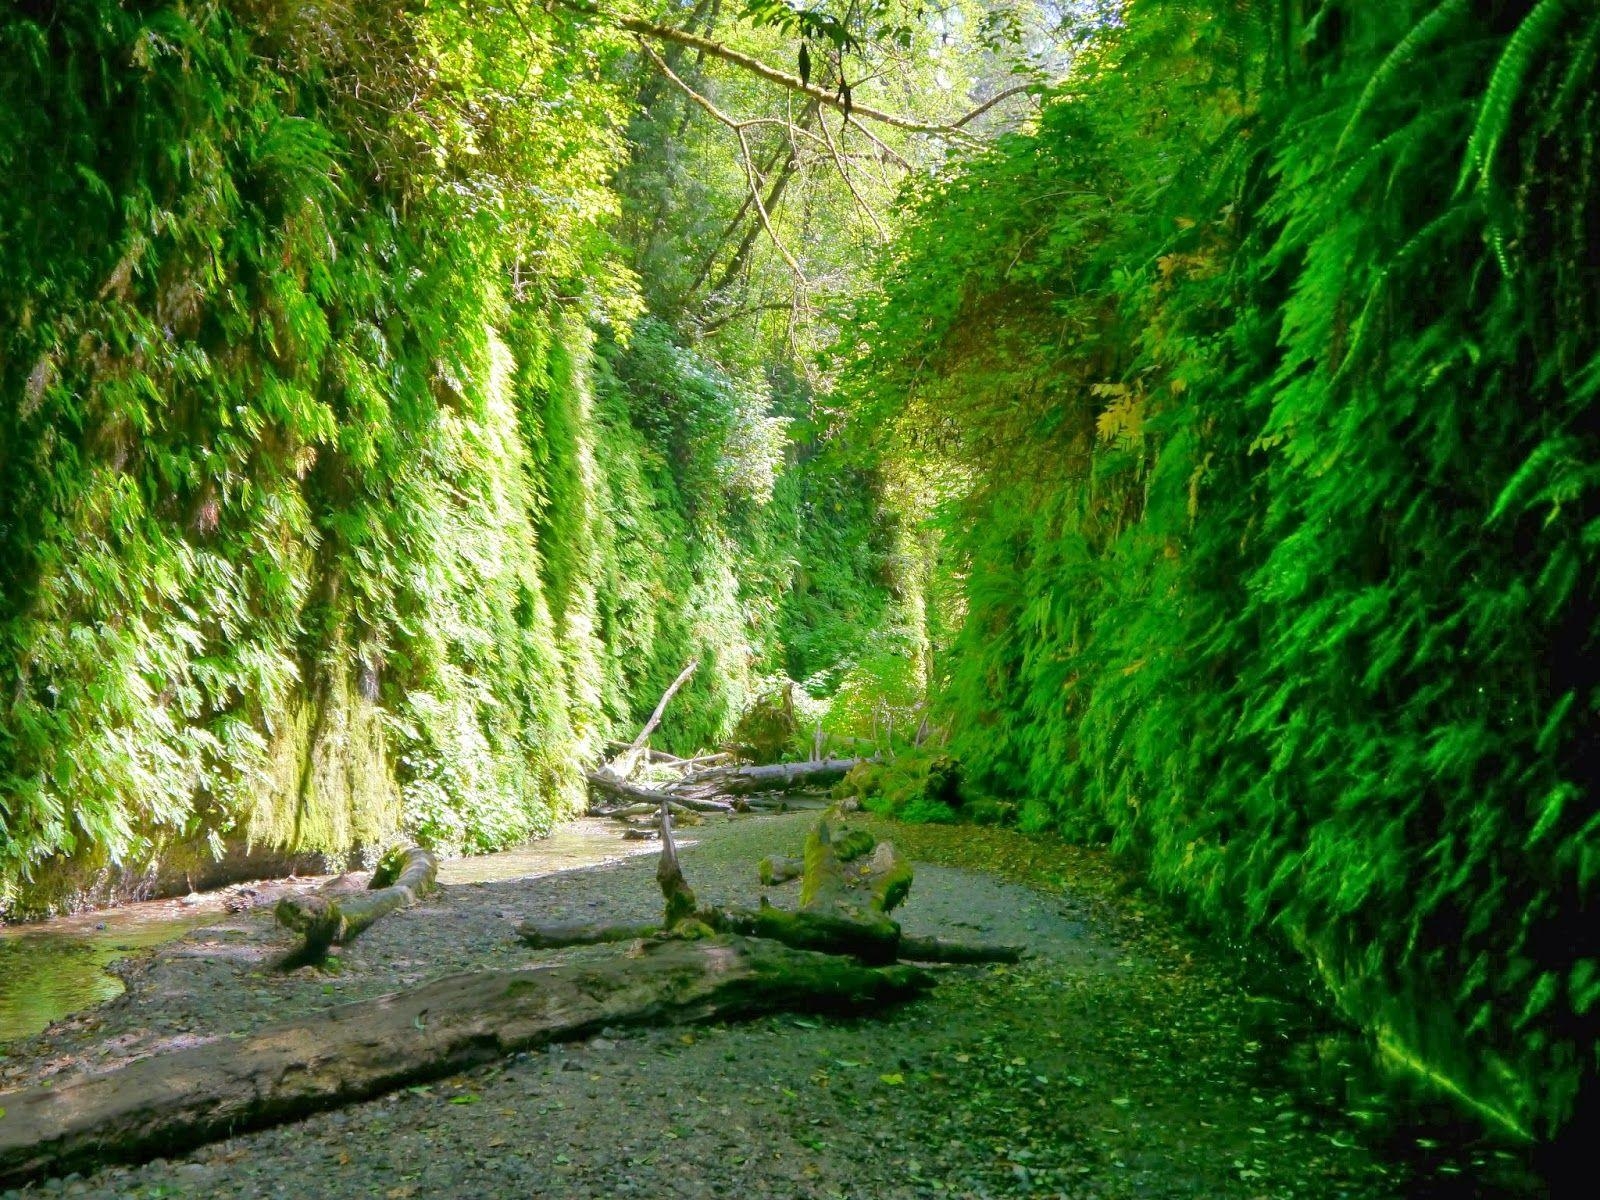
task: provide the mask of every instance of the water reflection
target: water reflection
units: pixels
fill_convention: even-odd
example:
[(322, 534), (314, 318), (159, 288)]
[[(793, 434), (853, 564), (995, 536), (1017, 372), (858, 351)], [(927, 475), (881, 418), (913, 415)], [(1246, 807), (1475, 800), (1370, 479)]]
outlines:
[[(24, 926), (0, 928), (0, 1044), (37, 1034), (55, 1020), (120, 995), (124, 983), (106, 968), (132, 952), (165, 944), (212, 920), (224, 908), (222, 891), (184, 900), (141, 903)], [(439, 881), (445, 885), (498, 882), (605, 864), (636, 854), (656, 853), (654, 844), (622, 841), (615, 823), (586, 817), (556, 828), (549, 837), (493, 854), (453, 860), (440, 865)]]
[(172, 902), (152, 902), (47, 922), (37, 926), (0, 931), (0, 1044), (37, 1033), (56, 1019), (117, 996), (124, 989), (121, 980), (107, 971), (108, 966), (131, 952), (169, 942), (213, 918), (221, 903), (205, 903), (186, 908)]

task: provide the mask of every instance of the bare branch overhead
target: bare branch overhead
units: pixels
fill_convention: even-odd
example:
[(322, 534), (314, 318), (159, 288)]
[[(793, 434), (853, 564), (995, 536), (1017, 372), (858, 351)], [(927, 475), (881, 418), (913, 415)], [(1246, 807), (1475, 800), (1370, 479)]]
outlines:
[(553, 0), (558, 6), (592, 16), (639, 36), (674, 43), (726, 62), (763, 79), (843, 113), (847, 120), (862, 118), (905, 130), (961, 141), (977, 141), (961, 127), (1017, 89), (994, 98), (953, 122), (929, 122), (879, 109), (842, 96), (770, 65), (750, 55), (703, 36), (636, 17), (610, 12), (587, 0)]

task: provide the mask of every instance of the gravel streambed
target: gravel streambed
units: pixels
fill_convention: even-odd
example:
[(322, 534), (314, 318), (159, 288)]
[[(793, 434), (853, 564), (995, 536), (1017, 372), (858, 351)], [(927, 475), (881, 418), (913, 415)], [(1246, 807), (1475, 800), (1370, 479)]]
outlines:
[[(1075, 854), (1039, 865), (1037, 841), (989, 832), (998, 854), (993, 869), (943, 865), (939, 840), (902, 830), (918, 869), (910, 900), (898, 914), (908, 931), (1026, 944), (1033, 956), (1016, 967), (946, 968), (928, 996), (875, 1016), (843, 1020), (799, 1012), (733, 1025), (616, 1031), (198, 1150), (190, 1158), (45, 1182), (23, 1193), (105, 1197), (648, 1197), (899, 1198), (922, 1197), (1378, 1197), (1431, 1194), (1459, 1165), (1421, 1176), (1415, 1163), (1387, 1161), (1338, 1118), (1317, 1110), (1265, 1068), (1286, 1052), (1260, 1020), (1260, 1003), (1232, 983), (1214, 958), (1121, 897), (1097, 861)], [(340, 954), (335, 970), (276, 973), (269, 965), (288, 943), (263, 910), (219, 920), (123, 968), (127, 993), (10, 1049), (0, 1080), (4, 1089), (227, 1035), (453, 972), (616, 953), (617, 947), (531, 953), (512, 936), (522, 918), (648, 920), (660, 911), (652, 854), (537, 877), (448, 884), (424, 904), (386, 918)], [(754, 865), (764, 853), (797, 853), (815, 814), (719, 819), (682, 832), (684, 870), (703, 902), (751, 905), (762, 895)], [(776, 904), (792, 904), (793, 884), (766, 890)]]

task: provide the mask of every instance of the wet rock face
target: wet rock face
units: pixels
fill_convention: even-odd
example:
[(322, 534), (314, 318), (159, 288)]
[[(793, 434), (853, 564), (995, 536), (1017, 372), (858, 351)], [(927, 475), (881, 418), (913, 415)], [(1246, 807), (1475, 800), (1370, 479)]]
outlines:
[(319, 875), (371, 866), (364, 860), (377, 854), (373, 847), (357, 846), (348, 854), (331, 856), (321, 852), (293, 853), (260, 845), (251, 846), (242, 841), (225, 842), (222, 856), (214, 859), (206, 845), (166, 847), (148, 861), (96, 866), (66, 859), (48, 860), (38, 867), (27, 893), (19, 897), (9, 910), (0, 910), (0, 921), (28, 922), (90, 910), (211, 891), (238, 883), (298, 875)]

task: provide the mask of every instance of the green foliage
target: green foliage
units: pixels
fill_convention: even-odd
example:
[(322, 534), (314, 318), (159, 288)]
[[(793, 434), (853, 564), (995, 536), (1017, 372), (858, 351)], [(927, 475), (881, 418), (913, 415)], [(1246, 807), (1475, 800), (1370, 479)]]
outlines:
[[(1386, 1056), (1429, 1075), (1502, 1131), (1544, 1136), (1564, 1125), (1593, 1081), (1592, 909), (1600, 863), (1592, 725), (1600, 694), (1595, 672), (1600, 320), (1589, 265), (1600, 255), (1596, 19), (1585, 5), (1333, 5), (1313, 27), (1295, 28), (1293, 5), (1236, 5), (1224, 37), (1209, 8), (1146, 1), (1091, 55), (1032, 135), (1006, 140), (922, 187), (917, 218), (852, 332), (863, 429), (890, 429), (893, 455), (946, 483), (941, 550), (964, 595), (960, 627), (936, 659), (941, 716), (972, 788), (1019, 798), (1021, 826), (1112, 840), (1215, 925), (1275, 938), (1305, 956)], [(1484, 185), (1450, 195), (1458, 175)]]
[(757, 696), (740, 717), (730, 739), (741, 757), (759, 763), (769, 763), (781, 761), (796, 749), (801, 733), (800, 725), (796, 717), (793, 683), (787, 681), (780, 687)]
[[(448, 1), (406, 6), (356, 0), (309, 22), (293, 4), (91, 0), (67, 6), (13, 5), (0, 20), (0, 168), (29, 184), (0, 196), (0, 732), (0, 911), (70, 902), (70, 885), (105, 867), (141, 867), (181, 845), (256, 842), (342, 857), (406, 834), (449, 852), (491, 849), (539, 832), (581, 797), (581, 770), (612, 732), (631, 732), (690, 656), (704, 665), (669, 713), (664, 737), (685, 749), (720, 740), (783, 655), (778, 626), (828, 620), (827, 600), (783, 623), (776, 614), (799, 568), (800, 526), (774, 498), (790, 451), (786, 425), (759, 370), (730, 375), (645, 319), (611, 240), (626, 93), (617, 35), (548, 15)], [(870, 493), (841, 485), (858, 518)], [(809, 646), (805, 661), (828, 666), (826, 647)]]
[(873, 761), (860, 763), (834, 788), (835, 798), (856, 797), (867, 811), (895, 817), (911, 823), (953, 823), (962, 817), (963, 795), (958, 764), (944, 752), (914, 747), (901, 753), (888, 762)]

